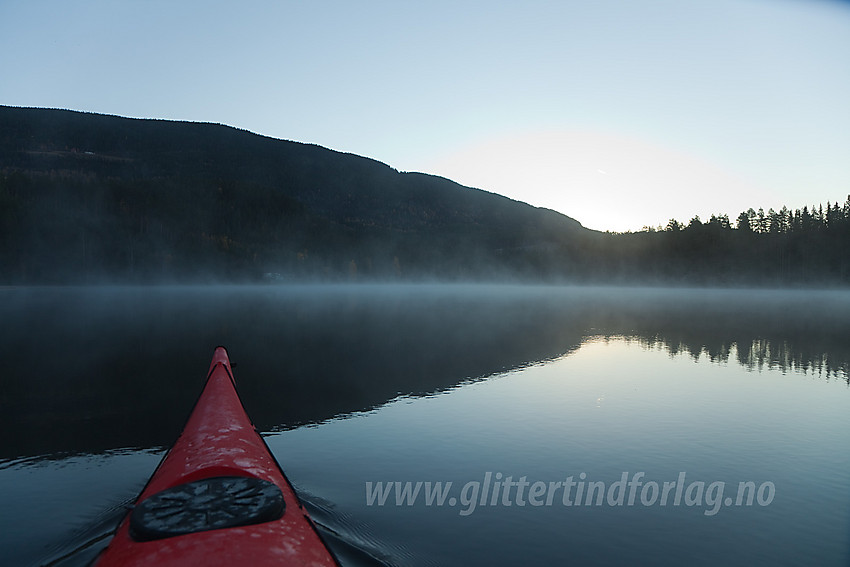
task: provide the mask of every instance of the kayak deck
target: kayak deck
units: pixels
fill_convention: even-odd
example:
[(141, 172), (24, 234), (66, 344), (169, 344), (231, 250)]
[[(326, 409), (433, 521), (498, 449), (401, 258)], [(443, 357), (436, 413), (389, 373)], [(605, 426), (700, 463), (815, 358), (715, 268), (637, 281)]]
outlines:
[(133, 511), (120, 524), (113, 539), (96, 563), (98, 567), (141, 565), (263, 565), (334, 566), (339, 564), (325, 545), (278, 464), (248, 417), (236, 392), (230, 363), (225, 349), (218, 346), (213, 357), (205, 387), (177, 441), (161, 462), (138, 498)]

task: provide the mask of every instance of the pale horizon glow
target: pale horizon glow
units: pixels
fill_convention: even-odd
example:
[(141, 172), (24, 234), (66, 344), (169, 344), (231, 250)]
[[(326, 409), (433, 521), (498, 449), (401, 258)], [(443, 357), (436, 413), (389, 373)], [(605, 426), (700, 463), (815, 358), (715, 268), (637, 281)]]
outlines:
[[(697, 157), (627, 137), (593, 132), (563, 131), (559, 132), (537, 132), (471, 147), (435, 163), (430, 169), (463, 184), (492, 191), (537, 206), (566, 212), (589, 229), (616, 231), (639, 230), (644, 225), (654, 227), (666, 225), (670, 218), (686, 223), (695, 215), (706, 221), (714, 214), (728, 214), (733, 221), (738, 212), (757, 204), (773, 206), (771, 191)], [(733, 210), (718, 210), (715, 201)], [(634, 226), (635, 218), (641, 219), (642, 226)]]
[(421, 171), (559, 211), (594, 229), (624, 231), (724, 213), (733, 218), (749, 207), (795, 208), (845, 200), (850, 192), (850, 3), (840, 0), (619, 0), (497, 3), (468, 0), (443, 0), (413, 5), (373, 0), (357, 3), (327, 0), (305, 3), (250, 0), (242, 3), (99, 0), (26, 2), (11, 0), (0, 4), (0, 105), (63, 108), (123, 116), (222, 123), (276, 138), (301, 141), (373, 158), (402, 171)]

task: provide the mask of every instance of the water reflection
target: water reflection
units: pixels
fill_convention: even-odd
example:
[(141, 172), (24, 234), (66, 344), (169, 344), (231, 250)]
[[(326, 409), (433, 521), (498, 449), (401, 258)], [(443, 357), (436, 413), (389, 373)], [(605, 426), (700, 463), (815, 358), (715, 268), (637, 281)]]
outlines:
[(777, 368), (848, 381), (850, 348), (842, 338), (850, 335), (850, 294), (843, 292), (795, 292), (483, 286), (307, 286), (301, 287), (53, 288), (0, 290), (0, 346), (4, 367), (0, 397), (0, 458), (66, 453), (94, 453), (116, 447), (165, 447), (172, 442), (200, 389), (213, 346), (225, 343), (237, 365), (237, 380), (245, 403), (260, 430), (283, 430), (353, 412), (367, 411), (401, 395), (419, 396), (452, 387), (460, 383), (566, 355), (592, 336), (624, 336), (677, 353), (724, 362), (734, 361), (752, 369)]
[[(171, 445), (200, 390), (214, 345), (227, 344), (245, 405), (261, 430), (279, 432), (268, 439), (319, 522), (331, 527), (346, 549), (347, 564), (471, 564), (489, 555), (493, 564), (530, 562), (527, 549), (535, 549), (542, 563), (551, 563), (565, 545), (585, 562), (593, 562), (601, 549), (625, 562), (626, 555), (658, 553), (677, 532), (678, 552), (666, 551), (670, 565), (701, 552), (711, 559), (712, 542), (769, 534), (799, 554), (807, 547), (787, 534), (804, 518), (834, 540), (837, 502), (847, 502), (839, 471), (846, 471), (846, 397), (850, 351), (850, 294), (843, 292), (797, 292), (480, 286), (316, 287), (121, 288), (0, 290), (0, 351), (4, 365), (0, 380), (0, 495), (9, 512), (0, 520), (7, 557), (13, 564), (85, 565), (156, 466), (161, 450), (114, 450), (121, 447), (154, 448)], [(711, 479), (771, 478), (782, 491), (782, 500), (760, 517), (753, 510), (707, 526), (717, 533), (706, 539), (704, 516), (589, 509), (579, 519), (559, 509), (533, 516), (482, 507), (469, 522), (433, 509), (363, 509), (362, 483), (373, 480), (434, 478), (465, 482), (490, 469), (554, 480), (567, 470), (616, 479), (622, 470), (648, 470), (666, 479), (686, 466), (689, 473)], [(838, 384), (807, 384), (802, 375)], [(757, 373), (743, 383), (739, 366)], [(773, 368), (790, 375), (778, 385)], [(747, 540), (740, 549), (767, 550)], [(527, 546), (511, 545), (519, 536)]]
[(762, 338), (742, 339), (738, 342), (727, 342), (709, 343), (705, 341), (688, 341), (656, 335), (639, 335), (608, 334), (600, 336), (606, 340), (623, 340), (627, 342), (634, 342), (650, 350), (665, 350), (671, 357), (686, 356), (696, 361), (706, 359), (713, 363), (736, 363), (750, 371), (777, 370), (784, 374), (793, 372), (826, 380), (841, 380), (850, 385), (850, 349), (837, 348), (831, 352), (823, 352), (812, 350), (811, 346), (777, 338)]
[[(303, 491), (332, 502), (319, 518), (343, 536), (358, 528), (352, 540), (359, 548), (377, 538), (377, 550), (393, 549), (393, 565), (420, 565), (427, 558), (443, 565), (562, 564), (567, 558), (583, 565), (622, 565), (633, 563), (660, 565), (706, 565), (847, 564), (847, 483), (848, 399), (846, 385), (772, 371), (748, 372), (733, 361), (711, 363), (703, 354), (695, 363), (686, 352), (671, 357), (664, 347), (649, 349), (632, 339), (589, 337), (577, 352), (546, 364), (529, 367), (465, 385), (439, 396), (397, 400), (372, 413), (284, 432), (269, 439), (273, 451), (289, 460), (288, 472)], [(726, 504), (712, 517), (697, 506), (663, 506), (562, 505), (562, 499), (539, 507), (478, 501), (473, 514), (460, 515), (469, 504), (436, 506), (423, 503), (381, 506), (364, 503), (364, 483), (382, 481), (452, 481), (457, 497), (468, 482), (484, 482), (487, 471), (535, 482), (563, 481), (568, 476), (612, 484), (625, 472), (645, 471), (645, 481), (669, 482), (684, 472), (691, 480), (724, 482), (730, 496), (741, 481), (775, 482), (776, 500), (769, 506), (737, 507)]]

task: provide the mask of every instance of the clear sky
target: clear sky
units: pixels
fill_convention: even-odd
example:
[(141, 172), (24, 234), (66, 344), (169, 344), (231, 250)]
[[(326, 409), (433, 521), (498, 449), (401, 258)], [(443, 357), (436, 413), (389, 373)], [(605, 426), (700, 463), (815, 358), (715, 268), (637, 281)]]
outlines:
[(0, 104), (74, 109), (127, 116), (218, 122), (279, 138), (308, 142), (373, 158), (404, 171), (422, 171), (563, 212), (593, 229), (621, 231), (724, 212), (733, 219), (746, 207), (792, 207), (845, 200), (850, 192), (850, 3), (833, 0), (526, 0), (513, 2), (453, 0), (408, 1), (156, 0), (0, 0)]

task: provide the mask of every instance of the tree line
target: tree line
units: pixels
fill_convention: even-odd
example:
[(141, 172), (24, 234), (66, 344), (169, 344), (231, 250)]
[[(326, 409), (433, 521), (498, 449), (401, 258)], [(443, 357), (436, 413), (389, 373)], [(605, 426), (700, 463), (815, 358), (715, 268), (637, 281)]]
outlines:
[(740, 213), (733, 224), (725, 213), (713, 215), (705, 223), (696, 215), (686, 224), (672, 218), (664, 227), (646, 227), (640, 232), (610, 234), (593, 252), (604, 267), (601, 271), (611, 278), (630, 277), (659, 282), (741, 285), (754, 283), (769, 285), (847, 285), (850, 281), (850, 195), (842, 205), (837, 202), (792, 210), (784, 206), (778, 211), (751, 208)]
[[(752, 208), (742, 212), (737, 216), (735, 229), (743, 233), (774, 234), (802, 233), (812, 231), (846, 231), (850, 221), (850, 194), (843, 204), (827, 202), (826, 206), (819, 204), (817, 208), (805, 206), (801, 209), (791, 210), (785, 205), (778, 212), (770, 207), (766, 213), (761, 206), (757, 211)], [(734, 229), (727, 214), (712, 215), (705, 224), (695, 215), (686, 225), (672, 217), (664, 228), (644, 227), (647, 232), (664, 231), (676, 232), (687, 229), (697, 229), (704, 224), (721, 229)]]

